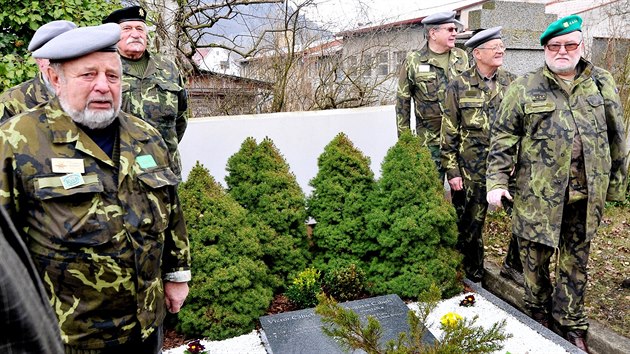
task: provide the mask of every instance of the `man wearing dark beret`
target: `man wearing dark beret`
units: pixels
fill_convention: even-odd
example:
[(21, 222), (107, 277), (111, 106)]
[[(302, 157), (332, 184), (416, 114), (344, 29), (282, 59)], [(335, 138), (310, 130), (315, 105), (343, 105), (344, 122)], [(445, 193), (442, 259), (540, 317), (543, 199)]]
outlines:
[[(54, 90), (50, 87), (46, 73), (48, 65), (48, 59), (35, 59), (38, 66), (39, 71), (36, 77), (26, 81), (7, 90), (0, 95), (0, 122), (1, 122), (19, 113), (23, 112), (49, 100), (54, 94)], [(38, 49), (53, 38), (62, 33), (77, 27), (73, 22), (62, 20), (56, 20), (43, 25), (35, 32), (28, 46), (28, 51), (32, 52)]]
[(48, 102), (14, 117), (0, 125), (0, 155), (4, 168), (0, 174), (0, 205), (7, 210), (26, 244), (48, 292), (48, 300), (56, 315), (66, 353), (159, 353), (162, 346), (162, 324), (166, 311), (177, 312), (187, 296), (190, 260), (187, 232), (177, 193), (178, 178), (172, 170), (165, 142), (158, 131), (145, 121), (121, 111), (122, 74), (120, 57), (115, 49), (120, 37), (120, 27), (114, 23), (99, 26), (77, 28), (58, 35), (33, 53), (33, 57), (49, 59), (48, 76), (57, 96)]
[[(444, 181), (444, 171), (441, 165), (439, 152), (441, 119), (443, 113), (441, 108), (447, 83), (462, 72), (469, 68), (468, 57), (465, 51), (455, 47), (455, 38), (461, 23), (455, 19), (455, 11), (436, 13), (426, 17), (423, 21), (426, 44), (419, 50), (409, 52), (404, 60), (400, 71), (395, 105), (397, 122), (398, 136), (404, 130), (415, 129), (415, 133), (422, 138), (422, 144), (430, 149), (433, 159), (440, 174), (440, 181)], [(416, 127), (411, 127), (411, 104), (412, 98), (414, 103), (414, 111), (416, 123)]]
[[(512, 218), (513, 232), (519, 235), (519, 244), (525, 279), (525, 304), (533, 318), (544, 325), (553, 325), (554, 330), (581, 349), (588, 352), (586, 336), (589, 325), (584, 307), (584, 294), (587, 283), (587, 265), (591, 241), (600, 223), (606, 201), (624, 200), (627, 183), (628, 147), (620, 100), (615, 83), (610, 73), (592, 64), (583, 58), (584, 46), (581, 28), (582, 19), (574, 14), (553, 22), (540, 37), (540, 44), (544, 46), (545, 66), (515, 80), (508, 89), (500, 106), (497, 121), (492, 127), (487, 176), (487, 200), (491, 204), (501, 207), (501, 198), (515, 199)], [(516, 174), (517, 191), (513, 197), (507, 187), (509, 177), (514, 169)], [(549, 266), (555, 250), (558, 260), (555, 266), (555, 284), (551, 283)]]
[[(457, 248), (464, 256), (463, 263), (467, 278), (479, 282), (484, 276), (484, 247), (482, 235), (488, 205), (486, 199), (486, 165), (490, 136), (490, 126), (495, 122), (497, 110), (507, 88), (516, 76), (501, 68), (503, 62), (505, 50), (501, 35), (501, 26), (479, 31), (466, 42), (465, 46), (472, 49), (475, 65), (450, 81), (447, 87), (441, 130), (441, 158), (451, 190), (464, 191), (466, 198), (461, 217), (458, 221), (459, 234)], [(523, 287), (522, 268), (516, 239), (513, 235), (501, 273)]]
[(119, 24), (121, 31), (121, 36), (118, 46), (118, 51), (122, 58), (124, 87), (123, 91), (122, 110), (143, 119), (160, 131), (167, 145), (171, 158), (173, 171), (181, 178), (181, 161), (178, 149), (178, 145), (183, 137), (187, 124), (187, 94), (184, 86), (184, 82), (175, 63), (161, 55), (150, 53), (147, 49), (148, 31), (146, 23), (147, 12), (143, 8), (137, 5), (113, 11), (102, 23), (114, 23)]
[[(445, 172), (440, 160), (440, 134), (446, 86), (449, 81), (469, 68), (468, 56), (464, 50), (455, 47), (455, 40), (458, 28), (463, 26), (461, 22), (455, 19), (456, 12), (450, 11), (436, 13), (426, 17), (422, 21), (426, 43), (421, 49), (409, 52), (403, 62), (399, 73), (395, 107), (398, 136), (405, 130), (415, 130), (415, 134), (421, 138), (422, 144), (430, 150), (431, 156), (437, 168), (440, 184), (444, 184)], [(461, 191), (451, 190), (450, 198), (460, 219), (466, 194)], [(414, 104), (415, 127), (411, 127), (411, 103), (412, 99)]]

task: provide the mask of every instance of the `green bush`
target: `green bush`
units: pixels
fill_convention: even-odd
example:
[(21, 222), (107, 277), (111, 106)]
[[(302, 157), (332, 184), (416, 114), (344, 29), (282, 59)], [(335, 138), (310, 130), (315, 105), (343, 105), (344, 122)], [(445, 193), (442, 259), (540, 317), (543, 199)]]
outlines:
[(267, 138), (257, 145), (254, 139), (250, 137), (243, 142), (241, 149), (228, 159), (226, 181), (228, 185), (228, 193), (248, 211), (248, 217), (257, 225), (262, 228), (268, 225), (268, 231), (259, 235), (264, 254), (264, 260), (271, 272), (279, 281), (278, 287), (284, 288), (287, 280), (295, 276), (298, 271), (306, 267), (310, 255), (307, 249), (305, 196), (285, 160), (271, 140)]
[(379, 253), (372, 259), (367, 272), (367, 276), (371, 291), (376, 294), (384, 294), (395, 293), (404, 297), (411, 298), (428, 289), (432, 283), (438, 284), (445, 296), (451, 296), (461, 291), (461, 279), (457, 271), (462, 258), (454, 248), (457, 238), (456, 216), (454, 208), (444, 197), (444, 191), (428, 149), (421, 146), (419, 138), (407, 133), (402, 135), (398, 141), (388, 152), (382, 164), (382, 178), (377, 182), (378, 189), (370, 199), (373, 209), (368, 218), (367, 232), (374, 237)]
[(312, 194), (307, 200), (308, 214), (315, 219), (316, 223), (314, 227), (312, 236), (314, 260), (313, 264), (320, 270), (326, 271), (337, 262), (354, 263), (360, 267), (376, 252), (366, 233), (366, 221), (365, 217), (370, 209), (368, 197), (375, 187), (374, 175), (370, 168), (370, 160), (357, 149), (344, 133), (340, 133), (325, 147), (324, 152), (318, 157), (318, 174), (309, 182), (313, 189)]
[(358, 299), (366, 293), (365, 282), (365, 272), (352, 263), (348, 265), (331, 269), (324, 274), (322, 281), (322, 288), (325, 293), (337, 301), (348, 301)]
[(252, 227), (246, 216), (246, 211), (224, 191), (204, 167), (197, 163), (190, 173), (186, 182), (180, 184), (179, 193), (189, 235), (192, 263), (190, 289), (186, 304), (178, 314), (178, 330), (184, 335), (194, 337), (206, 337), (212, 340), (219, 340), (250, 332), (254, 329), (259, 316), (263, 315), (271, 302), (273, 294), (267, 267), (262, 260), (263, 254), (256, 229)]
[(301, 272), (293, 279), (292, 283), (288, 288), (285, 294), (289, 300), (301, 309), (315, 306), (317, 303), (317, 296), (321, 291), (320, 271), (314, 268), (307, 268)]

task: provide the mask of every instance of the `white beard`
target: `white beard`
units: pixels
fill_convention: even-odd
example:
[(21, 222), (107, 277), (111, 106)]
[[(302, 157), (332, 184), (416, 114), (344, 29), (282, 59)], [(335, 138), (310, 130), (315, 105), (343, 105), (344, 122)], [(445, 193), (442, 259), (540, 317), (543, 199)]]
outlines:
[(83, 111), (77, 111), (68, 106), (64, 100), (60, 98), (60, 104), (62, 108), (72, 119), (76, 123), (92, 129), (101, 129), (108, 126), (116, 119), (121, 107), (121, 101), (118, 105), (118, 107), (102, 111), (94, 112), (90, 110), (86, 107)]

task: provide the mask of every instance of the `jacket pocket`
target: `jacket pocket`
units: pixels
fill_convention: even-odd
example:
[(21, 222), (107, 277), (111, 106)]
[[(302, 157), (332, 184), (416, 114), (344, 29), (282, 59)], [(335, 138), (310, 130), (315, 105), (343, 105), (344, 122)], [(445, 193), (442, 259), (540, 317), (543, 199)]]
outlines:
[(82, 176), (85, 184), (69, 189), (65, 189), (61, 181), (61, 176), (42, 176), (33, 178), (33, 197), (42, 205), (41, 213), (35, 210), (32, 215), (54, 237), (55, 241), (66, 246), (75, 246), (79, 247), (100, 245), (109, 241), (109, 232), (102, 232), (107, 226), (106, 215), (104, 211), (100, 194), (104, 189), (101, 182), (96, 174), (87, 174)]
[(439, 97), (438, 94), (439, 87), (437, 79), (437, 74), (434, 72), (420, 72), (415, 75), (416, 83), (421, 99), (425, 101), (437, 101)]
[(172, 206), (174, 199), (173, 192), (178, 183), (178, 178), (169, 167), (161, 167), (138, 174), (137, 177), (146, 193), (144, 193), (146, 201), (150, 207), (152, 218), (152, 222), (148, 224), (152, 233), (162, 233), (168, 227)]
[(479, 130), (483, 129), (486, 124), (486, 118), (483, 112), (483, 106), (484, 102), (483, 98), (464, 97), (459, 100), (459, 106), (462, 117), (462, 127), (466, 130)]
[(544, 101), (546, 102), (533, 102), (525, 104), (524, 111), (529, 127), (528, 132), (533, 140), (549, 139), (555, 136), (553, 129), (553, 114), (556, 108), (555, 102)]

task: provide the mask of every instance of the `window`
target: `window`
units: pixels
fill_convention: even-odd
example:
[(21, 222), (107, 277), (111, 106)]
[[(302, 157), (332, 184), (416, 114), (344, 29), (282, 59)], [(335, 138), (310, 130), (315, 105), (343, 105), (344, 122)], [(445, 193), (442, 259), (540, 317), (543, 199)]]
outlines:
[(229, 61), (225, 60), (226, 61), (220, 61), (220, 69), (223, 70), (228, 70), (230, 67)]
[(388, 52), (379, 52), (377, 56), (378, 63), (377, 68), (377, 75), (384, 76), (388, 75), (389, 71), (389, 57)]
[(362, 58), (362, 64), (363, 76), (366, 77), (371, 77), (372, 75), (373, 60), (373, 56), (370, 54), (365, 54)]

